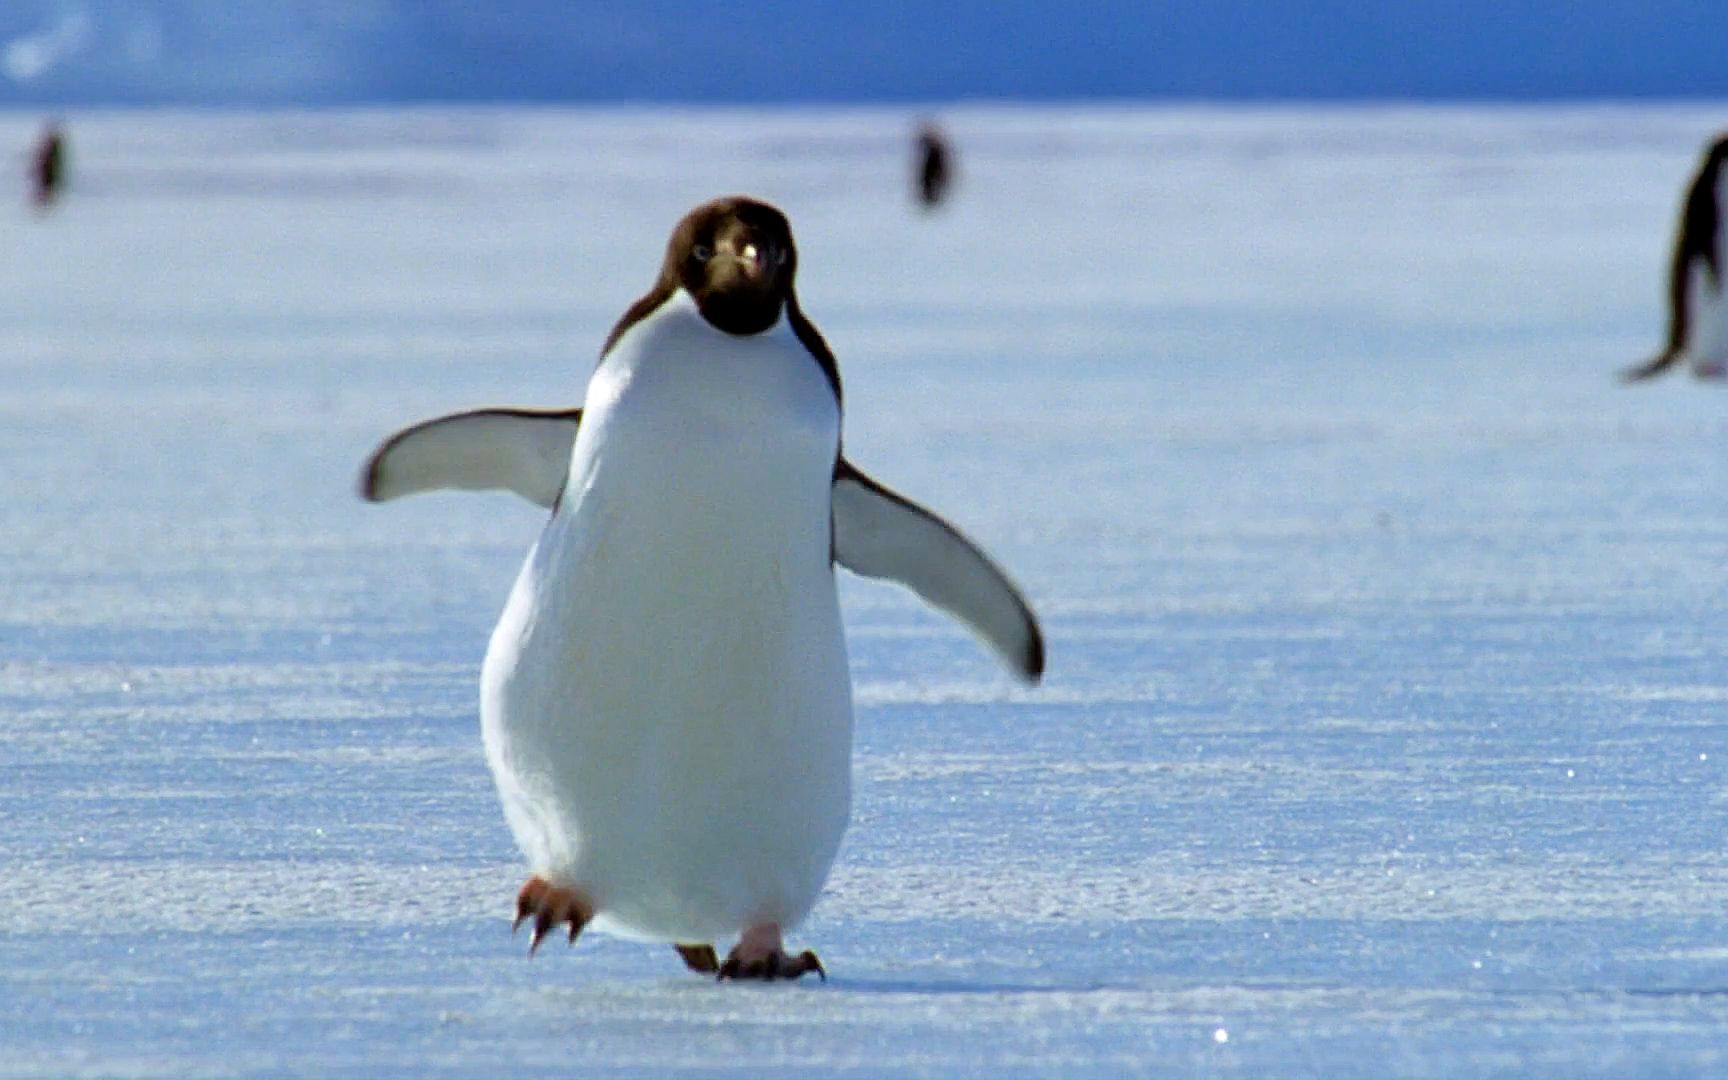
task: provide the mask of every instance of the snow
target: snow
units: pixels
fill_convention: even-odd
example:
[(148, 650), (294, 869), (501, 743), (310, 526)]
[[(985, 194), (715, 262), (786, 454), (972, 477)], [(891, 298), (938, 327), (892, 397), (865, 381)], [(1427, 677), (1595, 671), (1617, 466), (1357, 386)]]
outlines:
[[(0, 212), (0, 501), (0, 1074), (187, 1076), (256, 1072), (481, 1075), (518, 1071), (923, 1073), (1702, 1074), (1728, 1067), (1728, 860), (1722, 845), (1728, 736), (1728, 426), (1721, 389), (1681, 378), (1625, 389), (1612, 376), (1660, 343), (1663, 262), (1683, 183), (1720, 109), (1675, 106), (1583, 109), (958, 109), (943, 117), (961, 156), (956, 202), (928, 217), (909, 204), (910, 115), (896, 112), (417, 111), (71, 115), (73, 191), (52, 215)], [(684, 973), (673, 953), (594, 936), (528, 961), (507, 920), (522, 874), (481, 757), (474, 701), (483, 643), (543, 513), (510, 497), (442, 496), (368, 507), (352, 491), (364, 453), (404, 423), (479, 404), (573, 405), (611, 321), (650, 282), (671, 222), (697, 200), (737, 189), (778, 201), (798, 229), (804, 306), (835, 347), (847, 385), (847, 453), (860, 467), (953, 518), (1015, 574), (1045, 619), (1047, 682), (1022, 689), (964, 632), (890, 587), (849, 580), (844, 589), (859, 708), (855, 820), (823, 899), (790, 944), (820, 950), (830, 982), (720, 987)], [(0, 115), (0, 145), (27, 146), (38, 118)]]

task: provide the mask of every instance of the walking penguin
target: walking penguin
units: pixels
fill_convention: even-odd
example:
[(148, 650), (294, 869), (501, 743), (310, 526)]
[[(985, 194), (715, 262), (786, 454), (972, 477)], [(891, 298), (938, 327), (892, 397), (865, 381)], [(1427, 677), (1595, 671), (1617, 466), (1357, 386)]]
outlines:
[[(1044, 643), (1032, 610), (1003, 572), (952, 525), (867, 476), (841, 452), (842, 393), (837, 361), (795, 294), (798, 255), (788, 220), (776, 207), (741, 195), (701, 204), (676, 224), (654, 285), (624, 313), (606, 340), (580, 410), (481, 409), (420, 423), (384, 441), (364, 466), (360, 491), (373, 502), (440, 488), (510, 490), (551, 510), (492, 635), (481, 675), (482, 739), (508, 822), (531, 870), (516, 899), (516, 923), (532, 923), (530, 953), (557, 927), (573, 941), (586, 926), (675, 947), (688, 967), (726, 979), (777, 979), (824, 971), (814, 952), (787, 953), (782, 936), (812, 910), (851, 814), (852, 692), (836, 585), (836, 567), (900, 583), (973, 628), (1020, 677), (1035, 683), (1044, 671)], [(736, 939), (722, 963), (714, 945)]]

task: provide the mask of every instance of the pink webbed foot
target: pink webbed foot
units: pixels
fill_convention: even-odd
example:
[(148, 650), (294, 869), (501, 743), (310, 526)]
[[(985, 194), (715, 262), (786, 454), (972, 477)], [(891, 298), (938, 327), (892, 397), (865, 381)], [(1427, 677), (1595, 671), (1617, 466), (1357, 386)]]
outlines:
[(568, 924), (568, 940), (573, 944), (593, 914), (592, 906), (573, 888), (553, 885), (537, 875), (528, 880), (519, 891), (512, 928), (512, 934), (532, 915), (533, 921), (529, 953), (531, 958), (548, 932), (558, 926)]
[(794, 980), (809, 972), (814, 972), (826, 982), (825, 970), (815, 953), (808, 949), (794, 957), (783, 951), (780, 931), (777, 926), (748, 928), (717, 973), (718, 980)]

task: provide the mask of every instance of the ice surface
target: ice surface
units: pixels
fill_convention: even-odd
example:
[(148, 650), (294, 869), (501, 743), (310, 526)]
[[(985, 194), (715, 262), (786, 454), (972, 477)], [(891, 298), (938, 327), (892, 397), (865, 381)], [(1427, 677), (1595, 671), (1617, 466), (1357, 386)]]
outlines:
[[(515, 1075), (524, 1071), (953, 1073), (1697, 1074), (1728, 1069), (1728, 668), (1728, 397), (1684, 378), (1622, 389), (1612, 375), (1657, 347), (1668, 235), (1694, 154), (1728, 110), (1695, 107), (1568, 110), (957, 110), (945, 118), (961, 155), (957, 201), (927, 218), (910, 206), (907, 114), (496, 111), (72, 116), (73, 190), (52, 216), (0, 212), (0, 597), (0, 1074), (189, 1076), (238, 1072)], [(365, 451), (403, 423), (483, 404), (573, 405), (608, 326), (651, 279), (669, 226), (691, 203), (739, 189), (782, 203), (802, 241), (802, 298), (843, 364), (852, 460), (961, 524), (1018, 577), (1044, 617), (1051, 650), (1046, 685), (1022, 690), (964, 632), (880, 584), (844, 586), (860, 708), (856, 820), (823, 902), (792, 942), (821, 950), (828, 984), (721, 988), (686, 975), (671, 952), (594, 937), (529, 962), (507, 924), (520, 867), (485, 773), (473, 714), (483, 642), (542, 514), (505, 496), (430, 497), (375, 508), (352, 494)], [(0, 145), (28, 146), (38, 117), (0, 117)]]

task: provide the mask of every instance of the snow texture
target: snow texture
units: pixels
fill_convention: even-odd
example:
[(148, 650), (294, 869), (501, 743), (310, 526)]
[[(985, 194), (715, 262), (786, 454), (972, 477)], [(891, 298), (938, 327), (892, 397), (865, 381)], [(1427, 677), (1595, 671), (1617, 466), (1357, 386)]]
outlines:
[[(261, 1072), (430, 1076), (613, 1072), (928, 1074), (1695, 1075), (1728, 1070), (1728, 716), (1728, 396), (1683, 377), (1625, 389), (1612, 376), (1657, 348), (1669, 234), (1695, 154), (1728, 110), (1693, 106), (1608, 109), (955, 110), (945, 117), (962, 169), (953, 205), (925, 216), (910, 203), (911, 116), (899, 112), (369, 111), (335, 114), (73, 114), (71, 193), (52, 213), (0, 212), (0, 498), (0, 1075), (193, 1076)], [(671, 951), (594, 937), (529, 961), (507, 922), (522, 873), (481, 756), (475, 696), (484, 641), (545, 512), (508, 496), (446, 495), (370, 507), (353, 493), (363, 455), (402, 424), (481, 404), (574, 405), (611, 321), (651, 282), (669, 226), (695, 201), (734, 190), (778, 201), (798, 230), (804, 306), (837, 350), (847, 387), (847, 453), (861, 468), (953, 519), (1014, 573), (1045, 618), (1047, 682), (1024, 690), (965, 632), (891, 587), (849, 579), (842, 588), (859, 702), (855, 819), (823, 899), (789, 944), (820, 950), (830, 982), (724, 987), (686, 974)], [(37, 118), (0, 115), (0, 143), (28, 146)]]

